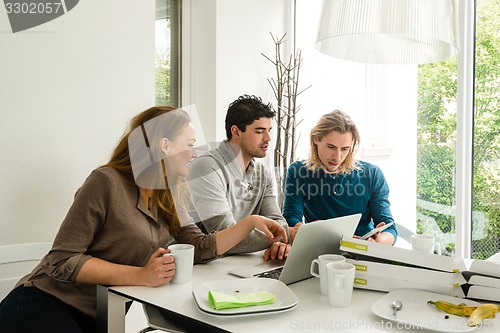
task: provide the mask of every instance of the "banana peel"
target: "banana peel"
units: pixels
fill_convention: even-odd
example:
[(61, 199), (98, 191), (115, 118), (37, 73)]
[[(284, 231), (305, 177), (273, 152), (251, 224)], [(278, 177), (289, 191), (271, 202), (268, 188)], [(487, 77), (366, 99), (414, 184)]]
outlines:
[(449, 314), (466, 317), (468, 317), (476, 310), (477, 306), (468, 306), (464, 303), (456, 304), (449, 302), (441, 300), (437, 300), (439, 301), (428, 301), (427, 303), (435, 306), (436, 308)]
[(449, 314), (465, 317), (469, 318), (467, 322), (469, 327), (480, 325), (483, 319), (491, 318), (495, 318), (495, 314), (500, 311), (500, 306), (493, 304), (484, 304), (477, 306), (469, 306), (464, 303), (456, 304), (445, 301), (440, 300), (436, 301), (428, 301), (427, 303), (435, 306), (436, 308)]
[(488, 318), (495, 318), (495, 314), (500, 311), (500, 306), (499, 306), (495, 304), (483, 304), (479, 306), (478, 306), (470, 315), (467, 323), (469, 327), (476, 326), (477, 326), (481, 324), (483, 319)]

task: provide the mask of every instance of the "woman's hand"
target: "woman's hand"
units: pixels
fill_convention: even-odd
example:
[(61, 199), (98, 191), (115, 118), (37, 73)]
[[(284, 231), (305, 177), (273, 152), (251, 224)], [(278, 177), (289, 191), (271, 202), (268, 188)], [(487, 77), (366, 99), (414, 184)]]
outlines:
[(244, 239), (255, 229), (257, 229), (264, 233), (269, 242), (274, 243), (280, 241), (287, 242), (288, 240), (286, 230), (277, 222), (266, 217), (258, 215), (250, 215), (239, 221), (228, 228), (217, 232), (215, 234), (217, 250), (217, 254), (220, 255), (232, 248)]
[(163, 256), (170, 251), (163, 248), (159, 248), (151, 256), (145, 266), (141, 267), (113, 263), (97, 258), (93, 257), (86, 261), (80, 270), (76, 278), (76, 282), (87, 284), (120, 285), (150, 286), (153, 287), (159, 286), (170, 282), (175, 274), (175, 269), (174, 258), (171, 256)]
[(276, 259), (281, 260), (286, 258), (291, 248), (290, 244), (287, 244), (288, 240), (286, 231), (278, 222), (265, 217), (256, 215), (253, 220), (253, 226), (258, 229), (265, 233), (269, 241), (273, 243), (265, 252), (263, 257), (264, 261), (272, 260)]
[(287, 244), (288, 240), (286, 230), (277, 222), (271, 219), (267, 218), (263, 216), (253, 215), (252, 223), (254, 228), (261, 230), (266, 236), (270, 242), (276, 242), (281, 241)]
[(153, 287), (159, 286), (170, 282), (175, 274), (175, 268), (174, 257), (170, 255), (164, 255), (169, 253), (170, 251), (164, 248), (160, 248), (152, 254), (148, 262), (142, 269), (142, 273), (143, 277), (144, 285), (148, 286)]

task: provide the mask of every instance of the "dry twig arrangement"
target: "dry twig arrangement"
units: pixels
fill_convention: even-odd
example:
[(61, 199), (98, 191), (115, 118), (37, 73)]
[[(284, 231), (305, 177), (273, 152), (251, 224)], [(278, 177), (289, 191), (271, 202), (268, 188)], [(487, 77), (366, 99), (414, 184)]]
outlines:
[(311, 86), (309, 86), (300, 91), (298, 90), (299, 82), (299, 74), (303, 61), (302, 55), (300, 50), (295, 50), (294, 54), (289, 56), (287, 62), (284, 62), (282, 56), (282, 45), (286, 37), (286, 33), (280, 38), (274, 36), (270, 33), (275, 45), (275, 56), (274, 60), (262, 53), (264, 57), (274, 64), (276, 71), (276, 78), (267, 78), (270, 85), (276, 98), (277, 110), (276, 122), (277, 124), (277, 130), (274, 154), (274, 165), (278, 186), (278, 202), (281, 209), (284, 201), (286, 171), (289, 165), (296, 160), (295, 152), (300, 136), (296, 129), (303, 120), (296, 117), (301, 108), (297, 101), (298, 96)]

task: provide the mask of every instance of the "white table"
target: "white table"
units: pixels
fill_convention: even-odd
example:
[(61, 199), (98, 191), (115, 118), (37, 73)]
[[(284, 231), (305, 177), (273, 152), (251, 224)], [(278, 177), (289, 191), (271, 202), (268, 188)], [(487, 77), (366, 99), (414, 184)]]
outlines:
[[(234, 256), (218, 259), (207, 264), (195, 265), (192, 282), (182, 285), (170, 284), (155, 288), (131, 286), (109, 287), (98, 286), (98, 318), (99, 332), (121, 333), (125, 332), (125, 302), (132, 300), (158, 307), (178, 315), (219, 328), (223, 331), (238, 332), (324, 332), (332, 331), (351, 332), (365, 331), (370, 332), (423, 332), (418, 328), (413, 329), (396, 325), (404, 325), (377, 317), (370, 310), (372, 304), (387, 293), (368, 290), (354, 289), (351, 307), (345, 308), (337, 308), (331, 307), (327, 297), (320, 294), (319, 279), (312, 278), (289, 285), (290, 289), (295, 293), (299, 300), (298, 306), (288, 312), (277, 312), (269, 314), (228, 317), (215, 316), (199, 311), (192, 294), (193, 287), (203, 282), (215, 280), (234, 279), (239, 279), (227, 273), (228, 270), (242, 265), (252, 265), (261, 261), (261, 254), (250, 254)], [(495, 319), (494, 324), (488, 328), (481, 328), (480, 332), (493, 332), (500, 327), (500, 323)]]

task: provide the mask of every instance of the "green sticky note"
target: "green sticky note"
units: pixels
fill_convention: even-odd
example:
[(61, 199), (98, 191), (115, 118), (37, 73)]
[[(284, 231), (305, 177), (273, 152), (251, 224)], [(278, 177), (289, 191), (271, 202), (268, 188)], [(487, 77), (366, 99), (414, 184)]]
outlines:
[(251, 293), (233, 295), (219, 292), (215, 291), (208, 291), (208, 300), (211, 307), (217, 310), (225, 309), (246, 307), (251, 306), (271, 304), (274, 303), (274, 295), (266, 291), (262, 291)]

